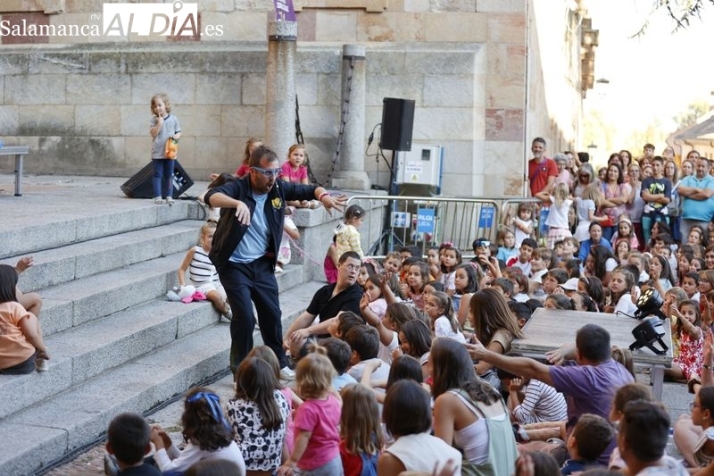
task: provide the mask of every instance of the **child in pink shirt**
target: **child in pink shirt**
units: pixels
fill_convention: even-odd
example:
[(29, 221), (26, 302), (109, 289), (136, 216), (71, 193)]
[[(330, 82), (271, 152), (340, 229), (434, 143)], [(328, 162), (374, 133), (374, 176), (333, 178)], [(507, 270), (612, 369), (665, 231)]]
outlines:
[(325, 354), (325, 348), (317, 347), (316, 351), (307, 355), (300, 360), (296, 369), (296, 382), (298, 392), (305, 400), (295, 413), (294, 426), (295, 430), (294, 449), (290, 457), (277, 471), (278, 476), (291, 476), (295, 467), (299, 468), (301, 476), (340, 476), (344, 475), (339, 449), (340, 439), (338, 429), (341, 413), (341, 403), (333, 393), (331, 385), (336, 373), (332, 364)]

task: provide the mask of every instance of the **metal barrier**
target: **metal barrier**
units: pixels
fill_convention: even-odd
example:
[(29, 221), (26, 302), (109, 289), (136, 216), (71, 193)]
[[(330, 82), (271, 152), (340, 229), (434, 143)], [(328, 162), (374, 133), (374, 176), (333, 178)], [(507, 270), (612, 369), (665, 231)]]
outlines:
[[(467, 257), (472, 251), (472, 243), (477, 238), (485, 238), (494, 243), (499, 230), (502, 226), (505, 207), (514, 207), (514, 212), (520, 202), (539, 203), (537, 199), (526, 197), (479, 198), (444, 197), (356, 195), (349, 198), (347, 206), (357, 204), (368, 210), (372, 209), (372, 213), (382, 210), (380, 220), (365, 220), (363, 227), (371, 227), (381, 223), (381, 231), (378, 239), (364, 252), (368, 256), (381, 259), (387, 252), (395, 251), (404, 246), (415, 245), (420, 247), (425, 255), (427, 249), (446, 241), (450, 242)], [(374, 236), (373, 231), (369, 228), (360, 233), (364, 236)]]

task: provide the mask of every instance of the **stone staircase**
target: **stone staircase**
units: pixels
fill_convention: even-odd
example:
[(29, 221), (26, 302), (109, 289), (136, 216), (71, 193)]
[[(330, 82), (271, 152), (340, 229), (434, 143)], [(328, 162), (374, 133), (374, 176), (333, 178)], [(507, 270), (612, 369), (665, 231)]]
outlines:
[[(64, 455), (93, 441), (105, 431), (111, 419), (120, 412), (129, 411), (143, 413), (211, 376), (227, 372), (230, 341), (228, 323), (219, 323), (219, 316), (208, 302), (186, 304), (166, 301), (164, 295), (176, 282), (176, 272), (187, 249), (196, 242), (201, 224), (199, 206), (193, 202), (179, 201), (172, 207), (157, 207), (148, 201), (132, 201), (135, 206), (116, 209), (100, 207), (81, 216), (58, 213), (40, 223), (26, 220), (26, 225), (0, 229), (0, 262), (14, 265), (18, 258), (27, 254), (34, 255), (35, 265), (21, 275), (20, 286), (24, 292), (39, 291), (44, 301), (40, 319), (51, 360), (49, 371), (21, 376), (0, 376), (0, 475), (35, 474)], [(302, 283), (308, 279), (302, 265), (291, 265), (278, 277), (284, 324), (304, 310), (321, 282)]]

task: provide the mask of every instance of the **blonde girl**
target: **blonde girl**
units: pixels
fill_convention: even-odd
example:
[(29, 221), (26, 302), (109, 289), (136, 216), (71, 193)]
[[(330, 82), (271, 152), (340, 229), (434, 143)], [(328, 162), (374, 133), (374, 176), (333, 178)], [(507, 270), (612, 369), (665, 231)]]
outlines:
[(397, 252), (391, 252), (386, 255), (383, 263), (383, 267), (385, 272), (394, 274), (398, 276), (401, 269), (401, 255)]
[(358, 230), (361, 226), (365, 217), (365, 210), (360, 206), (355, 204), (348, 207), (344, 213), (343, 222), (335, 230), (337, 256), (340, 257), (346, 252), (351, 251), (357, 252), (362, 259), (364, 255), (361, 246), (361, 238)]
[(533, 231), (533, 204), (531, 203), (523, 202), (518, 205), (515, 215), (513, 212), (513, 207), (509, 207), (505, 218), (504, 219), (504, 225), (513, 230), (515, 238), (514, 248), (519, 249), (521, 244), (524, 239), (532, 237)]
[(306, 185), (309, 184), (307, 168), (305, 164), (306, 156), (305, 146), (301, 144), (294, 144), (289, 148), (287, 161), (281, 166), (281, 173), (280, 178), (285, 181), (294, 183), (298, 183)]
[(496, 242), (499, 248), (498, 247), (497, 259), (507, 263), (512, 258), (518, 256), (519, 251), (514, 244), (516, 243), (515, 234), (510, 230), (505, 228), (500, 230), (497, 236)]
[(168, 96), (162, 92), (152, 96), (150, 105), (152, 116), (149, 133), (152, 139), (151, 156), (154, 172), (152, 181), (154, 200), (156, 204), (167, 203), (171, 206), (174, 202), (173, 193), (173, 181), (175, 156), (169, 159), (166, 155), (166, 144), (169, 139), (178, 142), (181, 136), (181, 127), (175, 115), (171, 115), (172, 107)]
[(298, 392), (305, 400), (296, 412), (294, 421), (296, 433), (294, 443), (294, 450), (290, 457), (277, 471), (278, 476), (291, 476), (297, 466), (300, 476), (329, 475), (343, 476), (343, 471), (339, 448), (340, 438), (338, 430), (341, 414), (341, 403), (332, 391), (332, 381), (336, 374), (331, 362), (327, 357), (325, 347), (315, 346), (313, 352), (300, 359), (296, 369), (296, 384)]
[(425, 298), (424, 311), (430, 319), (433, 333), (435, 337), (445, 337), (453, 339), (461, 343), (466, 343), (465, 338), (461, 331), (457, 320), (453, 313), (451, 299), (445, 292), (433, 292)]
[(608, 217), (600, 216), (596, 216), (596, 211), (600, 209), (605, 201), (603, 197), (601, 189), (597, 184), (592, 183), (584, 187), (581, 197), (575, 199), (575, 205), (578, 222), (574, 236), (580, 242), (590, 239), (589, 231), (590, 223), (605, 221)]
[(701, 317), (699, 305), (696, 301), (686, 300), (681, 303), (679, 307), (672, 306), (671, 311), (674, 317), (673, 321), (673, 334), (678, 335), (679, 345), (679, 356), (672, 359), (672, 367), (665, 370), (665, 375), (675, 379), (689, 382), (693, 380), (698, 381), (701, 374), (704, 334), (701, 328)]
[(215, 222), (207, 222), (201, 228), (199, 236), (199, 244), (189, 249), (178, 271), (178, 283), (183, 288), (186, 284), (185, 278), (187, 269), (189, 273), (189, 284), (195, 287), (196, 291), (202, 292), (220, 314), (228, 320), (232, 319), (231, 309), (226, 299), (226, 294), (218, 278), (217, 272), (208, 255), (211, 250), (212, 242), (216, 227)]
[(441, 244), (440, 251), (440, 277), (439, 281), (444, 285), (447, 294), (452, 297), (455, 292), (454, 276), (456, 268), (462, 263), (462, 256), (459, 250), (449, 243)]
[(360, 384), (350, 384), (343, 388), (341, 395), (343, 401), (340, 422), (340, 454), (342, 464), (345, 474), (376, 474), (377, 462), (384, 444), (380, 413), (375, 393), (369, 388)]
[(553, 250), (555, 242), (560, 241), (572, 236), (569, 228), (568, 217), (570, 208), (573, 202), (569, 188), (566, 183), (558, 183), (555, 187), (552, 195), (547, 192), (539, 192), (534, 196), (544, 201), (552, 203), (546, 222), (549, 228), (547, 239), (547, 248)]

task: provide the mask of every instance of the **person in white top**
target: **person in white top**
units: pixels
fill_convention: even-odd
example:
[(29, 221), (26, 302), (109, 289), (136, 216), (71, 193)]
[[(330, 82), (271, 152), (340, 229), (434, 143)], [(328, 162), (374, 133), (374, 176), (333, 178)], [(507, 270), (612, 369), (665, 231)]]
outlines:
[(395, 442), (384, 450), (378, 461), (377, 472), (380, 476), (396, 476), (405, 471), (422, 471), (430, 474), (436, 466), (442, 467), (451, 459), (456, 467), (454, 474), (461, 474), (461, 453), (441, 439), (429, 434), (432, 426), (432, 413), (429, 394), (420, 384), (412, 380), (401, 380), (392, 384), (387, 392), (383, 410), (383, 420), (387, 430), (394, 438)]
[(637, 311), (636, 300), (639, 296), (639, 289), (636, 285), (635, 277), (630, 271), (622, 267), (618, 267), (613, 271), (610, 283), (611, 298), (610, 305), (606, 306), (605, 312), (618, 314), (622, 313), (632, 318)]
[(214, 460), (218, 459), (231, 461), (237, 465), (239, 469), (238, 476), (245, 476), (246, 472), (244, 460), (241, 451), (233, 439), (233, 432), (222, 411), (219, 397), (209, 389), (198, 387), (189, 391), (185, 400), (185, 408), (181, 418), (183, 429), (183, 436), (187, 443), (183, 450), (179, 450), (173, 443), (165, 431), (160, 426), (154, 426), (151, 431), (151, 441), (157, 449), (154, 458), (161, 472), (185, 472), (195, 463), (204, 460)]
[(568, 185), (564, 183), (558, 183), (554, 188), (552, 195), (545, 191), (541, 191), (535, 194), (535, 197), (553, 204), (550, 208), (550, 211), (546, 220), (548, 227), (547, 245), (549, 249), (553, 250), (555, 242), (560, 241), (572, 235), (569, 228), (568, 215), (573, 202)]

